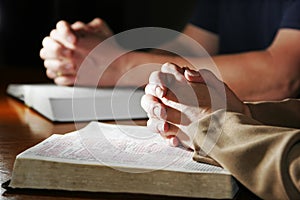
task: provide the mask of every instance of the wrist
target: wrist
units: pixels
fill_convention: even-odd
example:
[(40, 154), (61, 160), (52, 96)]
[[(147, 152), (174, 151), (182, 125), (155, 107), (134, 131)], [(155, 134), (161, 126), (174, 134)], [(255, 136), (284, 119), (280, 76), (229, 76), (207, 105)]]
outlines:
[(132, 68), (132, 63), (131, 63), (133, 59), (132, 52), (129, 52), (122, 55), (122, 53), (120, 54), (121, 56), (116, 59), (111, 63), (109, 67), (112, 70), (108, 70), (112, 73), (110, 75), (111, 79), (114, 83), (114, 85), (125, 86), (130, 86), (131, 84), (130, 76), (130, 71)]

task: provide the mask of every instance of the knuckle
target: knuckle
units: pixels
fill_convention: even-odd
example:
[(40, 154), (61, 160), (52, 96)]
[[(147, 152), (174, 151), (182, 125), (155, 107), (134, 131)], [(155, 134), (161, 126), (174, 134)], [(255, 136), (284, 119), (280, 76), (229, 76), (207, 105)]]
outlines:
[(146, 108), (147, 108), (146, 104), (147, 105), (148, 100), (146, 95), (143, 95), (141, 99), (141, 105), (144, 110), (147, 111)]
[(44, 50), (44, 48), (42, 48), (39, 53), (40, 58), (45, 59)]
[[(45, 68), (49, 68), (49, 61), (48, 60), (44, 60), (44, 64)], [(47, 69), (47, 71), (48, 71), (48, 70)]]
[(74, 22), (71, 26), (71, 28), (74, 30), (79, 30), (84, 28), (85, 26), (85, 24), (81, 21), (78, 21)]
[(147, 122), (147, 127), (152, 131), (156, 133), (160, 133), (159, 128), (158, 130), (158, 125), (157, 120), (155, 120), (150, 118)]
[(50, 35), (50, 37), (55, 38), (57, 33), (57, 31), (58, 30), (55, 29), (51, 30)]
[(152, 84), (147, 84), (145, 88), (145, 93), (151, 95), (155, 95), (155, 89), (153, 88), (156, 88), (156, 85)]
[(63, 26), (64, 26), (68, 23), (64, 20), (59, 20), (61, 21), (58, 21), (56, 26), (58, 27)]
[(45, 37), (42, 41), (42, 45), (43, 47), (47, 46), (48, 41), (49, 43), (50, 37), (49, 36)]
[(160, 76), (161, 78), (161, 72), (157, 71), (155, 71), (151, 73), (149, 77), (149, 83), (161, 83)]
[(53, 79), (55, 77), (53, 72), (49, 69), (46, 70), (46, 74), (49, 78)]
[(104, 25), (105, 23), (103, 19), (99, 18), (95, 18), (94, 20), (96, 24), (97, 23), (99, 25)]
[(162, 70), (166, 70), (171, 69), (176, 70), (177, 68), (178, 67), (174, 64), (170, 62), (167, 62), (163, 64), (161, 68)]

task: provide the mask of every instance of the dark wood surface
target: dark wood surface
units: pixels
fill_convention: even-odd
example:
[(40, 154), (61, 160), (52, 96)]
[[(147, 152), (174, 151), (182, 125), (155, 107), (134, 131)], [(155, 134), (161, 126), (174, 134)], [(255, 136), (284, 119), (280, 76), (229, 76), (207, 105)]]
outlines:
[[(39, 69), (25, 69), (21, 70), (12, 68), (8, 69), (0, 69), (0, 78), (1, 83), (0, 88), (0, 183), (3, 183), (10, 179), (15, 158), (17, 154), (38, 143), (47, 138), (52, 134), (63, 134), (75, 130), (86, 125), (88, 122), (76, 123), (54, 123), (46, 119), (31, 109), (27, 107), (21, 102), (11, 97), (7, 96), (5, 91), (8, 84), (11, 83), (33, 83), (50, 82), (45, 76), (43, 68)], [(18, 190), (10, 191), (0, 187), (0, 199), (6, 200), (7, 199), (13, 200), (26, 199), (103, 199), (114, 199), (118, 200), (125, 199), (180, 199), (175, 197), (129, 194), (94, 193), (74, 192), (53, 191), (39, 190)], [(252, 199), (256, 197), (244, 188), (240, 192), (237, 197), (239, 199)], [(145, 120), (138, 120), (137, 123), (144, 126), (146, 122)], [(126, 124), (126, 121), (120, 122)], [(106, 122), (110, 124), (115, 122)]]

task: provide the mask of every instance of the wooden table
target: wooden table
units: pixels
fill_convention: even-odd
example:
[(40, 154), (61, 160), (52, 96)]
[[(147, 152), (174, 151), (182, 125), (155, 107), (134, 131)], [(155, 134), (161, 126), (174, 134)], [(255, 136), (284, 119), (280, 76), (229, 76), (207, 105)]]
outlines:
[[(10, 69), (0, 70), (0, 124), (0, 184), (10, 179), (15, 158), (17, 154), (49, 137), (52, 134), (63, 134), (74, 130), (77, 128), (85, 126), (88, 123), (76, 123), (76, 128), (74, 123), (54, 123), (46, 119), (34, 111), (27, 107), (21, 102), (6, 95), (5, 91), (8, 83), (50, 82), (45, 76), (42, 69), (20, 70)], [(9, 192), (2, 188), (0, 188), (1, 193), (0, 198), (4, 200), (9, 199), (60, 199), (114, 199), (179, 199), (174, 197), (155, 196), (147, 195), (123, 194), (99, 193), (70, 192), (52, 191), (46, 191), (26, 190), (15, 192)], [(241, 192), (238, 194), (237, 199), (252, 199), (256, 197), (244, 188), (242, 188)], [(139, 120), (137, 124), (145, 124), (146, 120)], [(126, 124), (126, 120), (121, 122)]]

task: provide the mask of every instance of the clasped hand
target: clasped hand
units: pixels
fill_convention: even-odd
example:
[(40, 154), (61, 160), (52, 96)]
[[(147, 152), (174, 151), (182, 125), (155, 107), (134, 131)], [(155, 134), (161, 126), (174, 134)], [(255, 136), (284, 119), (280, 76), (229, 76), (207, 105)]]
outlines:
[(224, 109), (227, 111), (237, 112), (250, 115), (249, 114), (248, 106), (238, 99), (236, 95), (232, 92), (228, 86), (221, 81), (217, 79), (213, 73), (207, 70), (194, 71), (194, 70), (179, 67), (174, 64), (166, 63), (161, 67), (161, 71), (157, 71), (152, 73), (149, 78), (149, 82), (145, 88), (145, 94), (141, 100), (141, 104), (144, 110), (147, 112), (149, 119), (147, 123), (148, 128), (154, 132), (158, 133), (168, 141), (171, 146), (177, 146), (181, 144), (189, 148), (193, 149), (193, 141), (194, 133), (188, 132), (188, 127), (194, 122), (200, 120), (218, 109)]
[[(97, 18), (86, 24), (82, 22), (75, 22), (74, 24), (70, 24), (65, 21), (59, 21), (56, 26), (56, 29), (52, 30), (49, 36), (45, 37), (42, 43), (43, 47), (40, 51), (40, 56), (44, 61), (44, 65), (47, 69), (46, 73), (49, 78), (53, 79), (56, 84), (61, 85), (74, 85), (76, 79), (85, 79), (80, 81), (79, 85), (95, 85), (90, 80), (95, 73), (95, 67), (104, 68), (107, 66), (101, 66), (101, 55), (89, 55), (90, 52), (99, 44), (106, 39), (112, 36), (113, 34), (111, 30), (103, 20)], [(85, 73), (82, 77), (77, 74), (82, 63), (87, 58), (91, 61), (89, 65), (89, 69), (85, 70)], [(97, 80), (101, 77), (94, 77)], [(107, 82), (107, 85), (114, 84)]]

